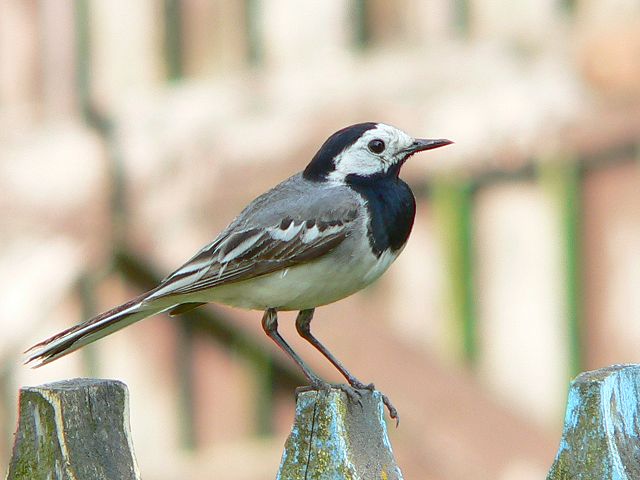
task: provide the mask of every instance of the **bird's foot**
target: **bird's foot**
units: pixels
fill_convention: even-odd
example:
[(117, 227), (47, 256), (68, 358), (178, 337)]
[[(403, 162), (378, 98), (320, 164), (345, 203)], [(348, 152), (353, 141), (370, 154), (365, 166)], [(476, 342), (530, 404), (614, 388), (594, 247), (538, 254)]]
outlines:
[(352, 387), (359, 390), (367, 390), (372, 392), (375, 391), (375, 385), (372, 383), (368, 384), (364, 384), (358, 380), (354, 378), (352, 378), (349, 382)]
[(386, 395), (380, 392), (381, 398), (389, 413), (390, 418), (394, 419), (396, 423), (396, 429), (399, 425), (400, 419), (399, 414), (397, 410)]
[(358, 388), (345, 384), (333, 384), (320, 380), (316, 380), (309, 385), (296, 388), (296, 394), (308, 391), (328, 391), (332, 389), (338, 389), (346, 394), (349, 402), (355, 403), (362, 407), (362, 403), (361, 398), (362, 394)]
[(349, 385), (345, 384), (338, 384), (333, 386), (346, 394), (350, 402), (358, 404), (363, 409), (363, 405), (361, 400), (362, 394), (359, 390)]
[[(386, 395), (379, 391), (381, 398), (389, 413), (390, 418), (394, 419), (396, 422), (396, 429), (399, 424), (399, 415), (397, 410)], [(350, 385), (357, 390), (367, 390), (372, 392), (375, 391), (375, 385), (372, 383), (366, 385), (353, 377), (350, 381)]]
[[(361, 399), (362, 395), (361, 391), (375, 391), (375, 386), (373, 383), (365, 384), (356, 379), (351, 379), (350, 384), (333, 384), (317, 379), (307, 386), (297, 387), (296, 393), (308, 391), (328, 391), (333, 388), (338, 389), (346, 394), (350, 402), (363, 406)], [(381, 399), (388, 411), (390, 418), (395, 420), (397, 429), (400, 420), (398, 411), (385, 394), (380, 392)]]

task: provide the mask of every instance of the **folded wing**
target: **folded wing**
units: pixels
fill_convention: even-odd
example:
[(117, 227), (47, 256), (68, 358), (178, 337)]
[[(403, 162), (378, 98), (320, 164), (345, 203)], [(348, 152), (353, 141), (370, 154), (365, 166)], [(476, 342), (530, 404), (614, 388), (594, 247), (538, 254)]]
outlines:
[(177, 295), (191, 294), (225, 284), (249, 279), (317, 259), (337, 247), (350, 234), (350, 227), (356, 216), (356, 210), (350, 210), (330, 219), (310, 219), (297, 221), (290, 217), (285, 217), (277, 224), (265, 228), (233, 229), (224, 234), (164, 280), (148, 299)]

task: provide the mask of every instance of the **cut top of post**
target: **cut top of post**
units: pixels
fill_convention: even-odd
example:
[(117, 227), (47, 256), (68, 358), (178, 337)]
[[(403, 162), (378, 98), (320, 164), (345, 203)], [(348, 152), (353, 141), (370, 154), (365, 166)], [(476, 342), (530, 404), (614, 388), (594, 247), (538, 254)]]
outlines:
[(29, 480), (50, 478), (53, 471), (56, 479), (67, 480), (91, 479), (96, 480), (139, 480), (140, 476), (133, 451), (129, 427), (128, 392), (126, 387), (121, 381), (79, 378), (33, 387), (25, 387), (20, 390), (19, 419), (7, 480)]
[(403, 478), (394, 458), (387, 431), (381, 394), (376, 391), (371, 392), (363, 391), (359, 403), (350, 400), (344, 392), (338, 389), (333, 389), (326, 391), (309, 391), (298, 394), (294, 425), (285, 445), (277, 480), (289, 480), (306, 478), (313, 479), (374, 479), (400, 480)]
[(583, 479), (597, 479), (634, 480), (640, 478), (640, 365), (615, 365), (606, 368), (581, 374), (571, 384), (568, 400), (563, 435), (556, 458), (548, 476), (548, 480)]

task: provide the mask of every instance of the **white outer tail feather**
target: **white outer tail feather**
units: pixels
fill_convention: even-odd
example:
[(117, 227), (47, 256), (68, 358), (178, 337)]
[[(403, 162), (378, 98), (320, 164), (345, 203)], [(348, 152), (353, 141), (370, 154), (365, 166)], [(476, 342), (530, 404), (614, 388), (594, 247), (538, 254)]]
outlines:
[(127, 326), (166, 309), (166, 307), (158, 307), (145, 305), (142, 299), (138, 298), (133, 301), (128, 302), (78, 325), (72, 327), (32, 347), (25, 352), (30, 355), (24, 364), (31, 364), (34, 369), (47, 364), (80, 348)]

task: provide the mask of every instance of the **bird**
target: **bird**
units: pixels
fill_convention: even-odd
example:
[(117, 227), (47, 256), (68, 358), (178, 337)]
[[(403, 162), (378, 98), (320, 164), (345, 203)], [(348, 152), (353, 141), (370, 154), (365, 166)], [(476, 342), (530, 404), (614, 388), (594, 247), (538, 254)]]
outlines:
[[(374, 388), (373, 384), (363, 384), (312, 334), (310, 326), (316, 308), (338, 301), (368, 286), (385, 272), (402, 251), (411, 233), (416, 211), (415, 198), (410, 188), (399, 176), (402, 165), (416, 153), (449, 145), (451, 140), (414, 138), (401, 130), (385, 123), (367, 122), (352, 125), (333, 133), (322, 145), (305, 168), (256, 198), (213, 240), (151, 290), (129, 301), (47, 338), (28, 349), (26, 363), (40, 367), (140, 320), (162, 312), (176, 315), (208, 303), (219, 303), (246, 309), (263, 311), (262, 326), (266, 335), (298, 365), (314, 390), (336, 387), (319, 377), (288, 344), (278, 331), (278, 311), (298, 311), (295, 323), (298, 334), (324, 355), (349, 383), (339, 386), (352, 398), (357, 398), (353, 391)], [(381, 395), (391, 417), (398, 419), (398, 414), (386, 395)]]

